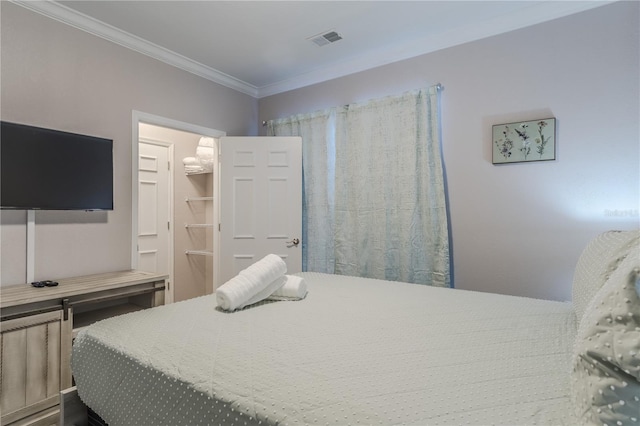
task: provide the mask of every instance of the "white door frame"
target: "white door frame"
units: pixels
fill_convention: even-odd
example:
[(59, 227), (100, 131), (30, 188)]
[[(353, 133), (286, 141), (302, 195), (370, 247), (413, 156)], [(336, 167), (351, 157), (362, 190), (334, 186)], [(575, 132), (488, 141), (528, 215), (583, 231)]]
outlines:
[[(131, 145), (132, 153), (131, 170), (132, 174), (131, 181), (132, 196), (131, 203), (131, 269), (136, 269), (138, 265), (137, 252), (138, 220), (138, 158), (139, 154), (138, 143), (140, 139), (139, 134), (139, 124), (144, 123), (188, 132), (216, 138), (226, 136), (226, 132), (193, 124), (180, 121), (135, 110), (132, 110), (132, 141)], [(172, 273), (169, 277), (170, 291), (173, 295), (174, 282), (173, 271), (173, 257), (172, 255), (169, 269)], [(173, 219), (173, 196), (170, 197), (171, 209), (171, 228), (173, 231), (174, 226)], [(217, 247), (218, 233), (214, 231), (214, 249)], [(214, 192), (217, 192), (217, 180), (214, 175)], [(172, 250), (173, 252), (173, 236), (170, 237)], [(217, 265), (214, 262), (214, 275), (215, 277)], [(214, 205), (214, 210), (218, 208)]]

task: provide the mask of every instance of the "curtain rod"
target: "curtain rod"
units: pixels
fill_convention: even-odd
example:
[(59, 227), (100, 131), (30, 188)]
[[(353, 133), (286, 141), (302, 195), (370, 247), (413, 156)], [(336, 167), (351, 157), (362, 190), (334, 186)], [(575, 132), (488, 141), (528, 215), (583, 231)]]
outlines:
[[(437, 91), (441, 91), (444, 90), (444, 86), (440, 83), (438, 83), (433, 86), (435, 87)], [(267, 120), (263, 120), (262, 122), (262, 126), (264, 127), (267, 126), (268, 122)]]

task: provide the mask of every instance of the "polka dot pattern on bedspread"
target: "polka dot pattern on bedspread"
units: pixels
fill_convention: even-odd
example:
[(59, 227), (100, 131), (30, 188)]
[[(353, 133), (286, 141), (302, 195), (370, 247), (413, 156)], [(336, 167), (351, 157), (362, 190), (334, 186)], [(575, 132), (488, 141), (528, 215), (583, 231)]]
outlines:
[(640, 248), (636, 247), (629, 251), (625, 259), (612, 274), (587, 307), (578, 331), (575, 349), (572, 379), (573, 396), (575, 400), (576, 414), (581, 423), (614, 426), (640, 425), (640, 295)]
[(594, 238), (583, 251), (579, 259), (575, 270), (572, 291), (572, 299), (575, 309), (578, 322), (580, 322), (588, 305), (596, 294), (602, 287), (608, 278), (625, 258), (632, 247), (638, 246), (638, 232), (607, 231)]
[(577, 329), (571, 304), (316, 273), (303, 273), (310, 292), (303, 301), (262, 303), (230, 314), (216, 309), (215, 296), (207, 296), (126, 315), (99, 322), (80, 333), (74, 346), (72, 365), (80, 397), (111, 426), (142, 424), (165, 425), (440, 425), (517, 424), (524, 425), (573, 424), (569, 380), (572, 343)]

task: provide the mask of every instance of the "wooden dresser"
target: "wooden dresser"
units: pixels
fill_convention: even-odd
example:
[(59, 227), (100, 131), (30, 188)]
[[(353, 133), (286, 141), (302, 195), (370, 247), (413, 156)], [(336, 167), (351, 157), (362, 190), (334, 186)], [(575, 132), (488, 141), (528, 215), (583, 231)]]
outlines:
[(131, 270), (57, 280), (59, 286), (38, 288), (25, 284), (0, 287), (0, 414), (0, 424), (9, 426), (30, 425), (44, 426), (58, 424), (60, 416), (60, 391), (72, 386), (70, 360), (73, 338), (80, 329), (102, 319), (163, 304), (166, 275)]

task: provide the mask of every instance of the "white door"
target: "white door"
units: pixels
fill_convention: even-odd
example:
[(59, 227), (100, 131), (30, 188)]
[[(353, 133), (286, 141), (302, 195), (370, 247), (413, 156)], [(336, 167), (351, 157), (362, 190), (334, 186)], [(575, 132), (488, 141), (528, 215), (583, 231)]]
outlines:
[[(139, 142), (138, 174), (138, 253), (137, 266), (138, 270), (160, 273), (170, 275), (170, 192), (169, 147), (155, 144)], [(165, 302), (172, 302), (171, 292), (168, 288), (165, 295)]]
[(270, 253), (277, 254), (285, 260), (288, 273), (300, 272), (302, 268), (302, 154), (300, 137), (223, 137), (220, 141), (220, 230), (218, 287), (244, 269)]

